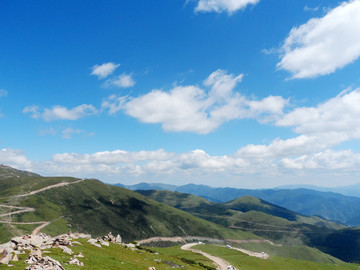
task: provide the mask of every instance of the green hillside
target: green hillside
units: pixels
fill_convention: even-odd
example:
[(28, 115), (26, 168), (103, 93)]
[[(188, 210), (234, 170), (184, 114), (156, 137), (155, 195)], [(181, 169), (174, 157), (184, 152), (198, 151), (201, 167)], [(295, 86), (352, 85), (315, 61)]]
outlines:
[[(6, 206), (30, 207), (36, 210), (0, 217), (0, 242), (8, 241), (12, 236), (30, 232), (39, 224), (13, 224), (17, 223), (26, 223), (50, 221), (51, 223), (41, 230), (52, 235), (59, 234), (70, 230), (88, 233), (94, 236), (104, 235), (111, 231), (115, 234), (119, 234), (127, 241), (147, 238), (155, 236), (209, 236), (215, 238), (257, 238), (254, 235), (237, 230), (222, 227), (191, 215), (185, 212), (157, 202), (130, 190), (105, 184), (96, 180), (88, 180), (80, 181), (74, 178), (23, 177), (8, 178), (0, 180), (1, 195), (0, 200), (0, 213), (19, 210), (6, 208)], [(16, 197), (17, 194), (23, 194), (63, 182), (72, 182), (72, 184), (45, 190), (32, 195)]]
[(284, 258), (274, 256), (267, 260), (257, 258), (246, 255), (241, 252), (234, 249), (228, 249), (228, 248), (210, 245), (197, 245), (195, 248), (203, 251), (209, 254), (223, 258), (229, 262), (238, 269), (247, 270), (256, 270), (260, 269), (267, 270), (332, 270), (358, 269), (358, 265), (352, 264), (336, 264), (313, 262), (308, 261)]
[[(202, 218), (227, 227), (249, 232), (253, 233), (261, 237), (284, 245), (284, 248), (278, 248), (272, 250), (275, 255), (296, 258), (306, 259), (316, 261), (320, 258), (316, 252), (324, 254), (318, 250), (309, 250), (306, 245), (318, 248), (324, 252), (341, 259), (346, 259), (350, 257), (342, 254), (353, 254), (354, 250), (349, 253), (348, 246), (343, 245), (341, 251), (339, 248), (331, 246), (327, 247), (328, 243), (327, 236), (342, 232), (345, 227), (342, 225), (327, 221), (318, 217), (307, 217), (251, 196), (245, 196), (223, 204), (210, 202), (200, 197), (194, 195), (168, 191), (159, 190), (149, 191), (138, 191), (138, 192), (158, 201), (181, 209)], [(356, 261), (360, 256), (355, 252), (357, 256), (352, 256), (350, 261)]]

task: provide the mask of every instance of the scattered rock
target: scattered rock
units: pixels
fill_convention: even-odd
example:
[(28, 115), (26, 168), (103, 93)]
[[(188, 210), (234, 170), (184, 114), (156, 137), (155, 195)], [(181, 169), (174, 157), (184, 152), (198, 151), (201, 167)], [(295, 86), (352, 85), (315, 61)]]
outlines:
[(28, 270), (40, 270), (44, 269), (53, 270), (65, 270), (65, 268), (56, 260), (48, 256), (45, 256), (47, 257), (42, 258), (34, 263), (33, 263), (25, 269)]
[(100, 247), (101, 249), (101, 245), (97, 243), (97, 240), (95, 239), (90, 238), (87, 242), (97, 247)]
[(83, 257), (85, 256), (81, 253), (77, 254), (79, 255), (74, 255), (74, 257)]
[(70, 264), (81, 266), (84, 266), (84, 263), (80, 262), (77, 258), (71, 258), (69, 262), (67, 263)]
[(66, 254), (72, 255), (74, 252), (69, 248), (65, 246), (61, 246), (63, 245), (59, 246), (59, 248), (61, 248), (63, 252), (68, 253)]
[(115, 239), (115, 243), (121, 244), (122, 242), (121, 236), (118, 234)]

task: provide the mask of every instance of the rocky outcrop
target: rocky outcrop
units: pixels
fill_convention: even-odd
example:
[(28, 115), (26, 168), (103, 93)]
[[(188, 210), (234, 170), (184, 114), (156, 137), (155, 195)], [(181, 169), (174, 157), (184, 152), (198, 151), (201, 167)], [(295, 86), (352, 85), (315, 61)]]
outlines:
[(29, 255), (25, 262), (30, 265), (26, 269), (32, 270), (39, 269), (63, 270), (64, 268), (58, 261), (48, 256), (42, 257), (42, 250), (54, 248), (59, 248), (66, 253), (74, 256), (66, 263), (81, 266), (85, 265), (77, 258), (84, 258), (83, 253), (75, 254), (70, 248), (75, 244), (82, 244), (75, 239), (88, 239), (89, 243), (101, 248), (103, 246), (109, 246), (110, 242), (118, 244), (122, 244), (120, 234), (115, 237), (110, 232), (108, 235), (94, 239), (90, 235), (81, 233), (69, 233), (60, 235), (53, 237), (43, 233), (39, 233), (30, 235), (25, 235), (13, 238), (7, 243), (0, 245), (0, 264), (4, 264), (9, 265), (10, 262), (18, 260), (18, 254), (24, 254), (25, 250), (29, 250)]

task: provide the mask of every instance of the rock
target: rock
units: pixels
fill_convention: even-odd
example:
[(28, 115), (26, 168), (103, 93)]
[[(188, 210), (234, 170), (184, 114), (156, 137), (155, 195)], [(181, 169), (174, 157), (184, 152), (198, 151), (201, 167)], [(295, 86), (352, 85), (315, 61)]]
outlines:
[(77, 258), (71, 258), (69, 262), (68, 263), (68, 264), (72, 264), (80, 266), (84, 266), (84, 263), (80, 262)]
[(109, 242), (101, 241), (100, 244), (104, 246), (109, 246)]
[(110, 231), (109, 234), (103, 237), (103, 240), (113, 242), (115, 243), (116, 239), (112, 234)]
[(81, 253), (77, 254), (79, 255), (74, 255), (74, 257), (83, 257), (85, 256)]
[(13, 256), (10, 249), (2, 249), (1, 251), (0, 249), (1, 254), (0, 252), (0, 264), (10, 264), (8, 263), (12, 260)]
[(68, 253), (66, 254), (72, 255), (74, 252), (69, 248), (65, 246), (61, 246), (63, 245), (59, 246), (59, 248), (61, 248), (63, 252)]
[(62, 235), (61, 235), (55, 238), (55, 240), (54, 240), (52, 245), (55, 246), (61, 246), (59, 245), (66, 246), (71, 246), (72, 244), (70, 239), (72, 239), (66, 234)]
[(12, 257), (12, 261), (19, 261), (17, 254), (14, 254), (13, 259)]
[(92, 238), (87, 241), (87, 242), (97, 247), (100, 247), (101, 249), (101, 245), (97, 243), (97, 240), (96, 239), (92, 239)]
[(133, 243), (129, 243), (125, 245), (127, 247), (132, 249), (136, 247)]
[(48, 256), (45, 257), (32, 264), (25, 269), (28, 270), (36, 270), (40, 269), (57, 270), (65, 270), (65, 268), (56, 260)]
[(118, 234), (115, 239), (115, 243), (121, 244), (122, 242), (121, 236)]
[(33, 264), (41, 260), (42, 258), (42, 253), (40, 249), (37, 248), (32, 250), (31, 251), (28, 258), (25, 262), (29, 264)]

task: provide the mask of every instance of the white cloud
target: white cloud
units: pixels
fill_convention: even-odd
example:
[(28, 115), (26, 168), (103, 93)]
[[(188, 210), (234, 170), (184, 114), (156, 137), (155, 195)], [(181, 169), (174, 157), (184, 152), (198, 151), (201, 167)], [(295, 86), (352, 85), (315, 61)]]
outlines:
[(73, 135), (80, 134), (84, 132), (83, 130), (78, 129), (74, 129), (70, 127), (67, 128), (62, 131), (62, 138), (66, 139), (70, 139), (72, 136)]
[(89, 164), (87, 165), (96, 164), (112, 165), (116, 164), (137, 162), (141, 161), (156, 160), (160, 160), (170, 158), (175, 154), (166, 152), (162, 149), (160, 149), (156, 151), (148, 151), (130, 152), (122, 150), (109, 151), (99, 152), (92, 154), (84, 154), (70, 153), (58, 154), (54, 155), (52, 160), (57, 163), (70, 164)]
[(196, 12), (215, 12), (217, 13), (226, 12), (229, 14), (231, 14), (237, 11), (245, 8), (249, 5), (253, 5), (257, 4), (260, 0), (199, 0), (197, 5), (195, 9)]
[(0, 97), (4, 97), (8, 95), (8, 92), (6, 90), (2, 89), (0, 89)]
[(127, 97), (119, 97), (115, 95), (112, 95), (102, 101), (102, 105), (101, 106), (102, 110), (108, 110), (108, 112), (111, 116), (112, 115), (123, 109), (125, 104), (127, 100)]
[(280, 62), (277, 64), (277, 68), (286, 70), (292, 73), (292, 78), (311, 78), (332, 73), (358, 59), (360, 55), (360, 0), (354, 0), (343, 3), (331, 10), (322, 18), (314, 18), (299, 27), (294, 27), (285, 41), (282, 48), (284, 52)]
[[(211, 155), (202, 150), (196, 150), (184, 153), (167, 152), (163, 150), (130, 152), (121, 150), (98, 152), (90, 154), (67, 153), (55, 154), (51, 160), (38, 162), (29, 160), (21, 150), (4, 149), (0, 151), (0, 163), (22, 169), (33, 171), (40, 174), (53, 176), (58, 175), (74, 176), (84, 178), (97, 178), (104, 181), (128, 183), (142, 181), (152, 181), (179, 184), (188, 182), (202, 184), (208, 184), (216, 186), (228, 185), (241, 186), (255, 186), (259, 187), (286, 184), (295, 179), (299, 183), (303, 183), (305, 178), (311, 179), (312, 184), (320, 183), (327, 184), (333, 180), (341, 178), (341, 184), (345, 184), (345, 178), (348, 183), (354, 183), (360, 175), (360, 154), (347, 150), (336, 151), (328, 150), (292, 157), (282, 157), (255, 155), (251, 156), (239, 151), (233, 155), (225, 155), (221, 156)], [(331, 184), (336, 185), (336, 181)]]
[(309, 12), (307, 11), (312, 11), (313, 12), (319, 10), (319, 7), (318, 6), (313, 8), (306, 6), (304, 7), (304, 11)]
[(130, 74), (128, 74), (124, 73), (114, 78), (108, 79), (104, 84), (105, 87), (113, 86), (123, 88), (127, 88), (131, 87), (135, 85), (135, 81), (134, 80)]
[(29, 106), (23, 109), (23, 113), (30, 113), (32, 118), (38, 119), (40, 118), (48, 122), (56, 120), (77, 120), (84, 117), (96, 114), (98, 111), (93, 105), (83, 104), (78, 106), (71, 109), (58, 105), (51, 108), (45, 108), (42, 112), (38, 106)]
[(322, 150), (340, 143), (345, 140), (341, 135), (332, 133), (325, 133), (321, 136), (317, 136), (301, 135), (297, 137), (284, 140), (280, 139), (276, 139), (268, 145), (255, 145), (251, 144), (243, 147), (237, 151), (237, 155), (242, 157), (259, 158), (276, 158), (290, 156), (294, 156), (306, 154), (311, 153)]
[(20, 150), (12, 149), (0, 149), (0, 164), (11, 166), (15, 168), (22, 169), (31, 169), (31, 161), (27, 159), (24, 152)]
[(242, 156), (256, 158), (268, 157), (269, 158), (292, 157), (302, 155), (306, 155), (325, 150), (347, 141), (356, 140), (360, 140), (360, 88), (352, 91), (350, 90), (343, 91), (336, 97), (319, 104), (315, 107), (307, 107), (297, 108), (286, 114), (281, 115), (278, 119), (274, 121), (275, 126), (286, 127), (293, 127), (295, 132), (301, 135), (286, 140), (280, 139), (276, 139), (267, 145), (247, 145), (238, 150), (237, 155)]
[(273, 119), (282, 114), (283, 109), (288, 102), (281, 97), (270, 96), (261, 100), (251, 100), (234, 91), (237, 84), (242, 80), (243, 74), (236, 75), (228, 74), (222, 70), (217, 70), (210, 75), (204, 82), (204, 86), (211, 88), (207, 91), (197, 86), (176, 86), (168, 92), (160, 90), (154, 90), (147, 94), (134, 98), (111, 96), (107, 99), (103, 101), (102, 108), (109, 109), (109, 113), (113, 114), (120, 110), (124, 110), (126, 114), (136, 118), (142, 122), (147, 123), (160, 123), (165, 131), (182, 131), (206, 134), (213, 131), (225, 122), (235, 119), (251, 118), (266, 122), (268, 118)]
[(280, 161), (279, 165), (285, 168), (289, 169), (306, 170), (304, 169), (319, 170), (342, 170), (347, 171), (358, 170), (360, 163), (360, 154), (349, 150), (336, 151), (330, 150), (308, 155), (304, 155), (293, 159), (289, 158), (285, 158)]
[(347, 90), (342, 92), (337, 96), (322, 103), (315, 107), (309, 107), (297, 108), (285, 115), (274, 123), (278, 126), (294, 127), (294, 132), (305, 134), (332, 134), (341, 138), (342, 136), (342, 141), (353, 139), (360, 139), (360, 88), (353, 90)]
[(91, 68), (92, 70), (91, 75), (95, 75), (100, 79), (106, 78), (107, 77), (113, 73), (120, 65), (121, 64), (117, 64), (110, 62), (99, 65), (95, 65)]

